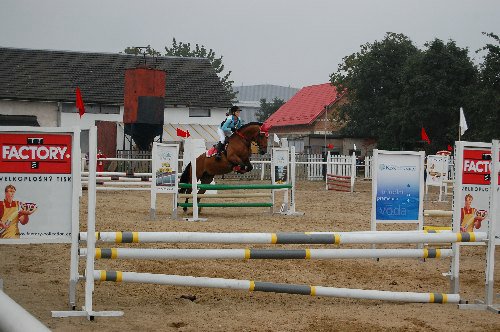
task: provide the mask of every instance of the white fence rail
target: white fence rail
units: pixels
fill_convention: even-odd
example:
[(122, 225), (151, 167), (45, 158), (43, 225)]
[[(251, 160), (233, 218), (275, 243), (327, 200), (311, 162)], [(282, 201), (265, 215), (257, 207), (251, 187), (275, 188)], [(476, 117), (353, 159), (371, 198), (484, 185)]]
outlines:
[[(351, 156), (343, 156), (331, 155), (328, 157), (321, 154), (296, 154), (296, 178), (300, 180), (319, 181), (325, 181), (325, 173), (350, 176), (351, 168), (350, 169)], [(117, 153), (117, 158), (108, 158), (105, 164), (105, 171), (124, 172), (130, 173), (147, 172), (151, 172), (151, 153), (143, 151), (125, 151), (119, 150)], [(251, 158), (254, 170), (248, 173), (242, 174), (227, 174), (222, 177), (226, 179), (251, 180), (267, 180), (271, 178), (270, 161), (270, 155), (253, 155)], [(357, 160), (357, 167), (358, 173), (361, 177), (364, 168), (364, 179), (371, 179), (371, 169), (372, 161), (371, 157), (365, 157), (363, 165), (363, 160)], [(182, 161), (182, 155), (178, 160)], [(120, 158), (128, 158), (128, 160), (124, 160)]]

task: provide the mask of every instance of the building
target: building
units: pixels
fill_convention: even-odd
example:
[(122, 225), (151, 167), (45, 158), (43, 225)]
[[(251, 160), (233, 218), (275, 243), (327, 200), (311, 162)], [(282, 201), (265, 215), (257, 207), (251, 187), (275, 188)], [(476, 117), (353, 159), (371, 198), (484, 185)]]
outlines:
[(295, 88), (265, 84), (261, 85), (241, 86), (234, 86), (233, 89), (237, 94), (235, 105), (239, 106), (242, 111), (240, 114), (241, 119), (247, 123), (257, 121), (256, 112), (260, 110), (260, 100), (265, 98), (267, 102), (271, 102), (276, 98), (280, 99), (286, 102), (300, 89)]
[(295, 146), (297, 152), (314, 153), (322, 153), (328, 150), (334, 154), (350, 154), (354, 151), (361, 156), (370, 155), (375, 146), (375, 140), (368, 138), (343, 137), (339, 132), (345, 124), (338, 119), (338, 108), (345, 100), (345, 94), (338, 93), (337, 88), (328, 83), (304, 87), (299, 91), (287, 102), (281, 107), (265, 122), (270, 128), (270, 133), (287, 138), (290, 145)]
[[(18, 126), (23, 125), (37, 125), (47, 127), (79, 127), (82, 132), (82, 154), (88, 151), (87, 141), (89, 127), (97, 123), (98, 129), (98, 145), (108, 157), (115, 156), (116, 149), (130, 149), (131, 143), (124, 133), (123, 125), (124, 97), (124, 73), (126, 69), (146, 66), (166, 71), (163, 141), (180, 141), (175, 129), (189, 130), (192, 136), (206, 139), (210, 144), (217, 140), (216, 129), (219, 123), (224, 119), (226, 111), (231, 105), (230, 99), (208, 59), (200, 58), (168, 57), (146, 57), (123, 54), (21, 49), (0, 47), (0, 125)], [(75, 106), (75, 90), (78, 86), (81, 90), (86, 112), (81, 119)]]

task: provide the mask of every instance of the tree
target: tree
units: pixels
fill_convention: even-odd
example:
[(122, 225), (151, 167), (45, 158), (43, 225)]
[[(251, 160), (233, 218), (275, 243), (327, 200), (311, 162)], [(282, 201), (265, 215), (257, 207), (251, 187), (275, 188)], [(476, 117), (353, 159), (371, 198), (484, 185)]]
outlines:
[(401, 81), (401, 72), (409, 58), (419, 52), (410, 40), (403, 34), (387, 33), (383, 40), (362, 45), (360, 51), (344, 58), (337, 71), (330, 75), (331, 83), (340, 90), (347, 89), (347, 101), (339, 110), (340, 120), (348, 121), (343, 130), (344, 134), (355, 135), (363, 137), (369, 137), (377, 139), (379, 146), (387, 149), (400, 148), (404, 133), (400, 125), (402, 110), (399, 101), (403, 92)]
[[(344, 133), (367, 136), (377, 139), (379, 148), (388, 149), (425, 149), (431, 151), (441, 150), (458, 138), (459, 108), (474, 110), (473, 98), (477, 79), (477, 69), (469, 58), (467, 48), (459, 48), (453, 40), (445, 43), (439, 39), (426, 43), (423, 50), (418, 50), (407, 37), (401, 34), (388, 33), (383, 41), (365, 44), (359, 52), (346, 57), (336, 73), (331, 74), (331, 82), (338, 87), (347, 89), (347, 103), (340, 107), (340, 114), (347, 122)], [(420, 142), (420, 131), (424, 127), (432, 142), (431, 146)]]
[(478, 53), (482, 51), (487, 51), (483, 58), (484, 60), (480, 66), (479, 81), (476, 89), (477, 93), (474, 100), (476, 107), (475, 112), (467, 114), (467, 121), (472, 121), (466, 134), (469, 133), (479, 140), (484, 141), (489, 141), (493, 138), (500, 138), (500, 69), (500, 37), (492, 33), (487, 33), (483, 32), (483, 34), (493, 39), (497, 44), (490, 43), (475, 52)]
[(477, 79), (477, 69), (469, 57), (467, 48), (459, 48), (453, 40), (446, 43), (438, 39), (425, 44), (425, 49), (413, 55), (403, 68), (401, 81), (403, 92), (400, 101), (401, 113), (399, 118), (403, 134), (402, 139), (402, 146), (409, 149), (417, 148), (416, 139), (420, 130), (424, 126), (432, 142), (430, 146), (426, 144), (422, 146), (429, 152), (433, 152), (444, 149), (458, 139), (459, 123), (459, 111), (460, 107), (471, 110), (474, 106), (472, 99)]
[(265, 98), (260, 100), (260, 109), (256, 112), (256, 116), (258, 120), (258, 121), (263, 122), (266, 120), (275, 112), (285, 103), (284, 100), (275, 97), (272, 102), (267, 102)]
[[(232, 100), (235, 98), (236, 94), (233, 90), (232, 86), (234, 82), (229, 77), (232, 72), (230, 70), (225, 74), (221, 74), (224, 70), (224, 65), (222, 61), (223, 56), (217, 57), (215, 53), (212, 49), (207, 50), (205, 46), (197, 44), (192, 48), (190, 43), (177, 42), (175, 38), (173, 38), (172, 45), (171, 47), (165, 46), (165, 56), (194, 57), (208, 58), (226, 91)], [(136, 55), (143, 54), (154, 56), (161, 56), (161, 53), (152, 48), (149, 44), (146, 48), (128, 47), (123, 51), (127, 54), (132, 54)], [(144, 52), (140, 50), (144, 48)]]

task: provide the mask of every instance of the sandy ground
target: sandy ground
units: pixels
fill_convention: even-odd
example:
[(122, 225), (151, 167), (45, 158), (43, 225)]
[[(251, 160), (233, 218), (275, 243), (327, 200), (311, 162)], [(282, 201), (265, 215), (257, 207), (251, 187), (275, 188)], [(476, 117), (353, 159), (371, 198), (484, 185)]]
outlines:
[[(5, 245), (0, 248), (0, 277), (4, 278), (4, 291), (54, 331), (253, 331), (387, 331), (436, 331), (459, 330), (463, 331), (500, 330), (500, 315), (482, 311), (460, 310), (453, 304), (423, 304), (391, 303), (379, 301), (313, 297), (297, 295), (249, 292), (236, 290), (189, 288), (146, 284), (116, 283), (109, 282), (96, 284), (94, 295), (94, 310), (124, 310), (124, 316), (117, 318), (97, 318), (94, 322), (82, 318), (51, 318), (51, 310), (66, 310), (68, 306), (69, 245)], [(214, 232), (274, 232), (351, 231), (370, 230), (371, 182), (358, 181), (355, 194), (325, 191), (323, 182), (304, 182), (297, 184), (297, 210), (305, 212), (305, 216), (289, 217), (269, 214), (267, 208), (223, 208), (204, 209), (203, 216), (208, 218), (208, 222), (191, 222), (170, 220), (171, 196), (165, 195), (159, 196), (158, 217), (156, 221), (149, 221), (149, 192), (99, 192), (97, 199), (97, 231), (191, 231)], [(358, 260), (187, 260), (178, 261), (116, 260), (98, 260), (95, 267), (99, 269), (227, 278), (351, 288), (422, 292), (449, 292), (449, 281), (441, 274), (449, 270), (450, 260), (388, 259), (383, 260), (362, 259)], [(485, 247), (470, 246), (461, 248), (461, 297), (471, 301), (484, 296)], [(137, 244), (130, 247), (185, 248), (244, 248), (246, 245), (152, 245)], [(85, 230), (87, 203), (86, 191), (81, 202), (81, 229)], [(434, 203), (427, 200), (425, 208), (450, 209), (450, 203)], [(445, 219), (427, 219), (425, 224), (444, 225), (450, 222)], [(78, 286), (78, 306), (83, 305), (83, 282)], [(303, 248), (308, 246), (295, 245), (286, 248)], [(500, 265), (497, 258), (497, 275), (500, 275)], [(385, 225), (381, 229), (391, 230), (391, 226)], [(109, 243), (100, 247), (111, 247)], [(500, 283), (495, 288), (499, 291)]]

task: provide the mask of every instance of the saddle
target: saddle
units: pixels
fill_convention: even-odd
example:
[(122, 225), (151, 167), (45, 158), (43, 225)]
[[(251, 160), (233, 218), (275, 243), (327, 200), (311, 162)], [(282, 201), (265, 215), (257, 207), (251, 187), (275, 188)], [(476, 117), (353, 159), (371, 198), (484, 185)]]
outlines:
[[(205, 156), (208, 158), (214, 157), (217, 152), (216, 146), (215, 145), (210, 148), (210, 149), (206, 151)], [(228, 143), (227, 142), (224, 144), (224, 148), (221, 152), (221, 153), (225, 153), (227, 151), (227, 147)]]

